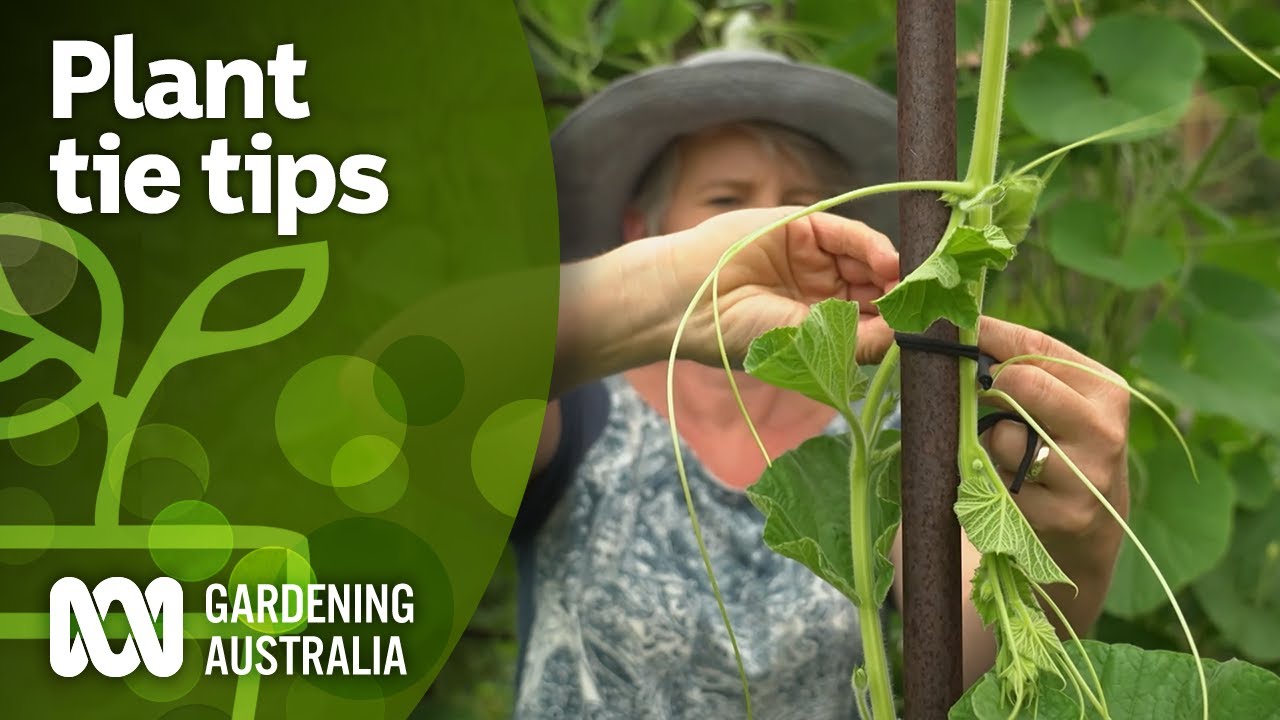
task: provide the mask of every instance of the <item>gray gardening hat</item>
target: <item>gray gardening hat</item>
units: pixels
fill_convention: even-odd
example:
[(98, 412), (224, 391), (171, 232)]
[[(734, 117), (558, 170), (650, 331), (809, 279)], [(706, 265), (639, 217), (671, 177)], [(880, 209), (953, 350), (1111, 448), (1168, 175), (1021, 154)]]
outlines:
[[(832, 69), (794, 62), (778, 54), (760, 50), (712, 50), (695, 55), (678, 64), (658, 67), (620, 79), (585, 102), (563, 121), (551, 138), (557, 183), (562, 261), (571, 261), (597, 255), (622, 243), (622, 215), (642, 175), (663, 148), (679, 136), (730, 122), (764, 121), (786, 126), (824, 143), (848, 164), (858, 186), (896, 180), (896, 103), (891, 96), (856, 77)], [(861, 220), (896, 239), (898, 213), (895, 197), (884, 195), (849, 203), (832, 211)]]

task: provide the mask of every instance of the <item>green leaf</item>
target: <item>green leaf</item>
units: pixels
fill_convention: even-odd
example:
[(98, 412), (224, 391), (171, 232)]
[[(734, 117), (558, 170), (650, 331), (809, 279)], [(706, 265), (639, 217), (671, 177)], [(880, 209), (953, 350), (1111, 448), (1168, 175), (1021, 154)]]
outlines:
[(1280, 373), (1280, 294), (1244, 276), (1214, 268), (1199, 267), (1189, 281), (1189, 293), (1181, 308), (1182, 328), (1166, 317), (1157, 318), (1147, 329), (1134, 364), (1144, 375), (1138, 386), (1153, 387), (1181, 407), (1207, 414), (1229, 417), (1249, 427), (1280, 436), (1280, 403), (1274, 402), (1274, 395), (1259, 390), (1272, 387)]
[[(1130, 645), (1110, 645), (1086, 639), (1083, 644), (1088, 657), (1097, 669), (1112, 718), (1116, 720), (1201, 720), (1202, 706), (1193, 657), (1189, 655), (1160, 650), (1149, 651)], [(1224, 662), (1204, 660), (1209, 689), (1210, 717), (1216, 719), (1280, 720), (1280, 678), (1268, 671), (1239, 660)], [(949, 713), (948, 720), (1005, 720), (1011, 717), (1012, 708), (1002, 696), (998, 680), (989, 672), (966, 692)], [(1075, 696), (1064, 689), (1057, 678), (1043, 676), (1040, 680), (1040, 700), (1037, 707), (1024, 707), (1015, 718), (1038, 718), (1042, 720), (1075, 720), (1082, 716)], [(1071, 643), (1064, 646), (1069, 657), (1086, 677), (1088, 671), (1078, 649)], [(1095, 720), (1099, 714), (1089, 705), (1083, 709), (1083, 717)]]
[(1168, 238), (1152, 235), (1140, 235), (1122, 239), (1119, 235), (1124, 224), (1116, 210), (1110, 204), (1088, 199), (1072, 199), (1063, 204), (1042, 223), (1050, 251), (1059, 264), (1086, 275), (1104, 280), (1128, 290), (1138, 290), (1152, 286), (1177, 271), (1183, 262), (1180, 255)]
[(933, 254), (889, 292), (875, 303), (890, 326), (901, 332), (921, 332), (943, 317), (962, 328), (973, 328), (977, 325), (979, 313), (978, 283), (985, 269), (1003, 269), (1017, 251), (999, 228), (994, 225), (981, 229), (960, 225), (945, 236)]
[(1001, 182), (1004, 192), (1003, 198), (995, 205), (992, 222), (1004, 232), (1009, 242), (1016, 246), (1026, 237), (1040, 196), (1045, 186), (1044, 179), (1036, 175), (1023, 175), (1009, 178)]
[(993, 629), (997, 640), (997, 654), (994, 671), (1011, 702), (1021, 704), (1034, 697), (1038, 691), (1037, 682), (1043, 673), (1061, 677), (1055, 661), (1061, 647), (1055, 630), (1048, 620), (1025, 576), (1011, 566), (1009, 556), (996, 553), (983, 554), (972, 584), (973, 604), (984, 624)]
[[(766, 518), (763, 535), (766, 545), (778, 553), (801, 563), (856, 604), (861, 604), (855, 588), (850, 528), (850, 441), (848, 436), (820, 436), (811, 439), (777, 459), (747, 491), (747, 496)], [(872, 502), (873, 518), (872, 538), (876, 538), (875, 591), (874, 604), (882, 603), (892, 583), (893, 568), (888, 558), (888, 550), (898, 523), (897, 505), (884, 498), (892, 495), (896, 476), (892, 450), (882, 450), (872, 456), (871, 478), (877, 485), (877, 502)]]
[(1034, 581), (1043, 584), (1059, 582), (1074, 585), (1049, 554), (1002, 483), (996, 478), (984, 476), (987, 470), (976, 470), (971, 467), (962, 467), (955, 512), (971, 544), (982, 553), (1000, 553), (1012, 557), (1027, 576)]
[(1280, 350), (1280, 292), (1252, 279), (1230, 271), (1210, 266), (1197, 266), (1188, 280), (1187, 288), (1194, 302), (1201, 308), (1218, 316), (1228, 318), (1265, 338), (1274, 341)]
[(1009, 74), (1009, 108), (1030, 132), (1050, 142), (1066, 144), (1144, 116), (1173, 108), (1180, 112), (1189, 104), (1196, 81), (1204, 67), (1204, 51), (1194, 35), (1177, 23), (1160, 15), (1128, 13), (1106, 16), (1100, 19), (1080, 44), (1079, 50), (1051, 47), (1040, 52)]
[[(1280, 10), (1266, 3), (1244, 5), (1225, 22), (1227, 29), (1248, 46), (1255, 50), (1256, 54), (1273, 67), (1280, 66)], [(1207, 50), (1209, 63), (1213, 70), (1222, 75), (1222, 83), (1231, 86), (1262, 87), (1274, 82), (1274, 77), (1241, 52), (1224, 37), (1206, 23), (1196, 23), (1194, 27)]]
[(1228, 554), (1212, 572), (1198, 580), (1193, 587), (1196, 598), (1219, 631), (1244, 655), (1257, 662), (1280, 663), (1280, 494), (1273, 494), (1270, 503), (1257, 512), (1241, 511), (1237, 516), (1235, 536)]
[[(1232, 483), (1221, 464), (1208, 454), (1192, 448), (1200, 481), (1194, 479), (1181, 448), (1173, 439), (1163, 436), (1160, 444), (1152, 450), (1140, 453), (1146, 473), (1131, 473), (1130, 526), (1146, 547), (1172, 589), (1176, 592), (1213, 567), (1226, 551), (1230, 540), (1234, 495)], [(1105, 606), (1107, 611), (1122, 617), (1131, 618), (1164, 606), (1167, 599), (1151, 570), (1127, 539), (1122, 544)]]
[(1237, 505), (1246, 509), (1256, 511), (1265, 507), (1276, 493), (1280, 479), (1280, 445), (1272, 439), (1263, 444), (1232, 455), (1229, 462), (1228, 471), (1235, 484)]
[(596, 31), (592, 21), (595, 10), (601, 0), (523, 0), (522, 7), (524, 13), (537, 19), (540, 26), (558, 42), (576, 52), (585, 52), (597, 43)]
[(619, 0), (610, 10), (606, 21), (611, 30), (610, 49), (620, 52), (630, 52), (648, 46), (669, 48), (697, 24), (699, 7), (690, 0)]
[(857, 302), (829, 299), (813, 305), (809, 314), (799, 327), (780, 327), (765, 333), (752, 342), (744, 362), (744, 369), (752, 376), (779, 387), (799, 392), (834, 408), (847, 416), (852, 403), (862, 397), (869, 382), (857, 365), (855, 356), (859, 310)]
[(789, 25), (812, 39), (819, 49), (818, 60), (822, 63), (867, 78), (884, 65), (879, 61), (893, 46), (896, 32), (894, 18), (894, 4), (876, 0), (794, 0)]

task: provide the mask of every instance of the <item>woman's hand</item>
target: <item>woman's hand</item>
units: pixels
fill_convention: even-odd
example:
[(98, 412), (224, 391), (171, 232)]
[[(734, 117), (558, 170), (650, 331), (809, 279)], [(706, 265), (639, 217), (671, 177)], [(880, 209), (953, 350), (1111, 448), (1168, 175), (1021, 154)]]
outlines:
[[(728, 248), (748, 234), (794, 212), (797, 208), (738, 210), (715, 216), (686, 231), (632, 241), (602, 256), (561, 267), (561, 304), (551, 396), (599, 377), (667, 359), (679, 320), (696, 292)], [(721, 325), (730, 362), (740, 365), (753, 338), (775, 327), (800, 324), (812, 304), (832, 297), (858, 301), (862, 310), (857, 353), (861, 362), (877, 362), (892, 342), (892, 333), (870, 301), (886, 293), (898, 280), (898, 256), (888, 238), (862, 223), (831, 214), (814, 214), (767, 234), (735, 256), (720, 273)], [(680, 348), (680, 357), (720, 365), (709, 291), (689, 321)]]
[[(1040, 425), (1091, 482), (1124, 516), (1128, 511), (1127, 444), (1130, 397), (1124, 389), (1089, 372), (1058, 363), (1029, 361), (1001, 368), (994, 385), (1017, 401)], [(1095, 580), (1103, 580), (1099, 600), (1109, 579), (1121, 538), (1120, 529), (1099, 502), (1056, 453), (1051, 453), (1043, 470), (1034, 481), (1025, 482), (1015, 500), (1048, 549), (1063, 568), (1084, 589)], [(983, 351), (1000, 360), (1031, 354), (1062, 358), (1090, 368), (1103, 375), (1122, 382), (1117, 374), (1048, 335), (1000, 320), (983, 318), (979, 338)], [(1011, 422), (1000, 422), (991, 429), (986, 440), (993, 461), (1009, 482), (1026, 449), (1026, 426)]]
[[(799, 324), (809, 312), (809, 305), (831, 297), (859, 302), (861, 312), (857, 354), (860, 362), (877, 363), (892, 342), (892, 332), (870, 302), (886, 293), (898, 280), (898, 255), (889, 238), (860, 222), (819, 212), (765, 235), (741, 251), (721, 270), (719, 282), (721, 326), (729, 360), (740, 365), (753, 338), (775, 327)], [(693, 296), (726, 249), (751, 232), (789, 214), (797, 207), (735, 211), (714, 217), (687, 231), (631, 243), (639, 249), (647, 246), (664, 259), (656, 266), (665, 267), (672, 284), (666, 291), (672, 323), (671, 333)], [(680, 356), (715, 365), (720, 364), (709, 291), (687, 325), (680, 351)]]

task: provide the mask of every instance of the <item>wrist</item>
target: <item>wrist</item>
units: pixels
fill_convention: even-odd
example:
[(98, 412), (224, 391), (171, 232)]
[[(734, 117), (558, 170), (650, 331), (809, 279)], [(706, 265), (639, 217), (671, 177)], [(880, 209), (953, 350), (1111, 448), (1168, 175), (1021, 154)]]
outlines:
[(671, 309), (677, 295), (670, 272), (670, 256), (663, 238), (654, 238), (626, 244), (596, 258), (562, 266), (556, 366), (552, 392), (562, 391), (579, 384), (666, 358), (680, 313)]

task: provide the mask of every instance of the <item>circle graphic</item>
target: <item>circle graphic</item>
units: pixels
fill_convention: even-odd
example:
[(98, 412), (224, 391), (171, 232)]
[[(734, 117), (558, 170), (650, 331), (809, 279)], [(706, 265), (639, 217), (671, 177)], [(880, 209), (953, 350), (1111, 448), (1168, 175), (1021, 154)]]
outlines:
[(370, 481), (388, 469), (402, 447), (406, 431), (404, 400), (389, 375), (371, 362), (355, 356), (329, 356), (311, 362), (296, 372), (281, 391), (276, 407), (275, 426), (277, 439), (286, 458), (297, 471), (314, 482), (335, 487), (354, 486)]
[[(444, 341), (434, 337), (419, 335), (409, 335), (395, 341), (383, 351), (378, 360), (378, 365), (388, 373), (402, 393), (407, 412), (407, 420), (410, 425), (419, 426), (431, 425), (447, 417), (459, 404), (463, 394), (465, 373), (462, 361), (454, 350)], [(396, 397), (389, 397), (387, 402), (389, 409), (398, 407)]]

